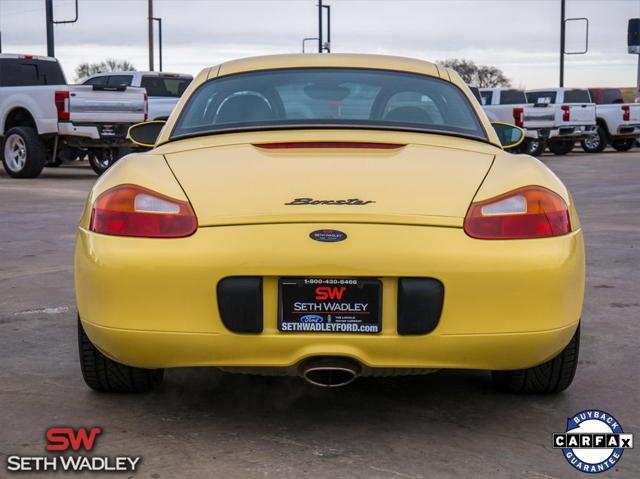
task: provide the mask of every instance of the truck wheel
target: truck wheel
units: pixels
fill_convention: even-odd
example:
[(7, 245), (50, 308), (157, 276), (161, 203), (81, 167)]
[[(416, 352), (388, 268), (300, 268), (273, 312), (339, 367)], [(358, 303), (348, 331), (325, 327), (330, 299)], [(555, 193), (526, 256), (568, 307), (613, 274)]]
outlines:
[(122, 147), (120, 148), (111, 148), (97, 149), (92, 151), (90, 150), (88, 154), (89, 162), (92, 168), (98, 175), (102, 174), (118, 160), (132, 151), (126, 147)]
[(545, 141), (541, 139), (528, 139), (525, 143), (525, 153), (532, 156), (540, 156), (544, 152), (545, 146)]
[(2, 151), (2, 161), (6, 172), (13, 178), (35, 178), (40, 174), (45, 164), (47, 154), (45, 144), (38, 135), (36, 129), (29, 127), (15, 127), (8, 130), (4, 140)]
[(584, 140), (581, 141), (581, 145), (584, 151), (590, 153), (598, 153), (603, 151), (607, 145), (608, 141), (606, 131), (602, 126), (598, 126), (597, 133)]
[(554, 141), (550, 141), (548, 147), (551, 152), (557, 155), (564, 155), (572, 151), (574, 147), (574, 140), (556, 140)]
[(617, 140), (613, 140), (611, 144), (612, 147), (616, 150), (622, 152), (630, 150), (634, 145), (635, 142), (634, 139), (619, 139)]
[(511, 371), (492, 371), (492, 379), (497, 388), (505, 392), (520, 394), (542, 394), (557, 393), (564, 390), (572, 383), (578, 363), (580, 336), (580, 325), (568, 345), (556, 356), (543, 364), (530, 368)]
[(78, 318), (78, 341), (80, 362), (83, 379), (90, 388), (100, 392), (137, 393), (149, 392), (163, 381), (164, 369), (145, 369), (128, 366), (109, 359), (98, 350), (90, 341), (85, 332)]

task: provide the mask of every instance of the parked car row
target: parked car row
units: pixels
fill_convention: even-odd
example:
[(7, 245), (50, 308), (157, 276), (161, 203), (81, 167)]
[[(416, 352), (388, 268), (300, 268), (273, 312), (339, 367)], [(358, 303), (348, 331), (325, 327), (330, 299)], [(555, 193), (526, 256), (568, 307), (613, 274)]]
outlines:
[[(82, 80), (80, 85), (68, 85), (60, 64), (55, 58), (29, 55), (0, 54), (0, 139), (2, 143), (0, 154), (5, 170), (11, 177), (28, 178), (37, 177), (45, 166), (58, 166), (65, 161), (87, 157), (95, 172), (100, 174), (121, 157), (130, 152), (133, 146), (126, 136), (131, 125), (148, 120), (166, 120), (194, 77), (184, 74), (130, 71), (100, 73)], [(568, 88), (539, 89), (526, 91), (511, 88), (470, 88), (483, 107), (490, 121), (514, 124), (525, 131), (526, 139), (519, 151), (538, 156), (547, 148), (559, 156), (572, 150), (578, 140), (586, 152), (600, 152), (609, 144), (618, 151), (625, 151), (633, 147), (640, 134), (640, 103), (625, 103), (620, 89), (605, 88), (582, 89)]]
[(640, 103), (624, 103), (622, 90), (613, 88), (593, 88), (589, 89), (561, 88), (539, 89), (526, 91), (509, 88), (482, 88), (476, 89), (476, 95), (490, 120), (511, 123), (524, 129), (527, 138), (522, 149), (526, 153), (536, 156), (541, 154), (547, 148), (556, 155), (566, 154), (574, 148), (578, 140), (585, 152), (593, 153), (602, 151), (609, 144), (618, 151), (626, 151), (633, 147), (640, 134)]
[(34, 55), (0, 54), (0, 136), (2, 143), (0, 154), (6, 173), (15, 178), (36, 178), (45, 166), (57, 166), (66, 161), (78, 158), (87, 158), (98, 175), (131, 149), (132, 145), (127, 138), (129, 126), (150, 119), (166, 119), (192, 79), (190, 75), (165, 74), (154, 72), (119, 72), (99, 74), (86, 79), (81, 85), (68, 85), (60, 64), (55, 58)]

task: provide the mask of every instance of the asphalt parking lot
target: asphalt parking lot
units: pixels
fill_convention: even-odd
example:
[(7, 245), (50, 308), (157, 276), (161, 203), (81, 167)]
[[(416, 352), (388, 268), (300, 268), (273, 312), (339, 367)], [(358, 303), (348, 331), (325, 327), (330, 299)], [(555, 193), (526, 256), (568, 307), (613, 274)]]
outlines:
[[(640, 149), (625, 153), (571, 154), (565, 157), (544, 156), (542, 160), (562, 178), (574, 195), (585, 232), (588, 262), (580, 363), (574, 384), (567, 392), (553, 397), (500, 395), (491, 388), (487, 373), (459, 371), (438, 373), (428, 376), (359, 380), (344, 389), (332, 390), (317, 389), (296, 378), (272, 378), (224, 374), (213, 369), (170, 370), (160, 391), (144, 396), (100, 395), (89, 390), (82, 381), (77, 358), (73, 280), (73, 249), (75, 228), (87, 193), (97, 176), (86, 166), (49, 167), (38, 180), (11, 180), (0, 167), (0, 455), (2, 459), (0, 477), (6, 476), (6, 455), (42, 455), (45, 451), (44, 431), (52, 425), (102, 426), (105, 431), (95, 452), (101, 455), (140, 455), (143, 462), (136, 477), (167, 478), (255, 477), (450, 478), (457, 477), (542, 479), (584, 477), (567, 464), (560, 451), (551, 449), (552, 433), (564, 431), (566, 417), (588, 408), (604, 409), (616, 417), (627, 432), (640, 434), (640, 233)], [(640, 450), (627, 450), (609, 477), (640, 478)]]

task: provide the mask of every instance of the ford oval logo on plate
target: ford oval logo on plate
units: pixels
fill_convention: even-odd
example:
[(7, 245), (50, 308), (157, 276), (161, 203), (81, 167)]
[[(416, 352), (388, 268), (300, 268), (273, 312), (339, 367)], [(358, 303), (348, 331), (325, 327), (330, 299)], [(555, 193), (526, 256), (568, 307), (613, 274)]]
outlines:
[(341, 231), (329, 229), (325, 229), (321, 230), (317, 230), (310, 233), (309, 235), (311, 239), (322, 242), (337, 242), (345, 240), (347, 238), (347, 234)]

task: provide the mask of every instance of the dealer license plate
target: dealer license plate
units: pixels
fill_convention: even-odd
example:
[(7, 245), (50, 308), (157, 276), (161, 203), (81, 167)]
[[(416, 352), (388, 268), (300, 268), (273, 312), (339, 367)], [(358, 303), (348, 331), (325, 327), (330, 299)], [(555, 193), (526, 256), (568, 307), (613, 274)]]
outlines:
[(279, 313), (278, 327), (281, 332), (364, 333), (379, 333), (381, 329), (381, 312), (382, 292), (381, 281), (374, 279), (363, 279), (297, 278), (281, 278), (279, 282)]

